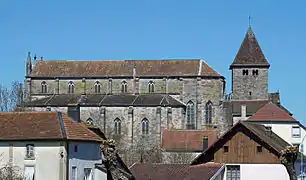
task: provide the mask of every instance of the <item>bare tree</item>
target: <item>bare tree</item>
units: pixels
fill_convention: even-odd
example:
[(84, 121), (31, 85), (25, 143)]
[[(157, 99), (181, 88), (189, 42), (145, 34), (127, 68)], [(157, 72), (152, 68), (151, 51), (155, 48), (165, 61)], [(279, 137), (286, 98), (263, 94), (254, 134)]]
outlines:
[(0, 85), (0, 112), (4, 112), (15, 111), (17, 110), (18, 105), (22, 103), (22, 84), (18, 82), (14, 81), (11, 86), (10, 88), (3, 86), (5, 85)]
[(23, 180), (24, 178), (23, 173), (19, 167), (17, 166), (13, 166), (9, 164), (8, 164), (4, 165), (4, 166), (0, 168), (0, 180)]

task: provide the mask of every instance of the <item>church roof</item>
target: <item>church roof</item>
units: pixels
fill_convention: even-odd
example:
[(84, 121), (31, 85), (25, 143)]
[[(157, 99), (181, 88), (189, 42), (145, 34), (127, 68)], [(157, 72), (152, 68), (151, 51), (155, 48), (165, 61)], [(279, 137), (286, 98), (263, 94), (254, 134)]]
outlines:
[(125, 94), (112, 95), (94, 94), (83, 95), (77, 94), (60, 94), (56, 95), (52, 95), (41, 99), (34, 100), (26, 106), (38, 107), (55, 106), (66, 106), (70, 104), (78, 104), (81, 106), (164, 106), (179, 107), (183, 107), (186, 105), (169, 95), (165, 94), (139, 94), (141, 95)]
[(297, 122), (297, 120), (296, 120), (285, 111), (278, 106), (271, 102), (270, 102), (264, 106), (260, 109), (252, 116), (247, 120), (250, 121), (282, 121)]
[(249, 28), (242, 43), (238, 52), (233, 62), (230, 67), (231, 70), (234, 67), (268, 67), (270, 66), (263, 53), (255, 36), (250, 26)]
[(218, 73), (202, 60), (198, 59), (190, 60), (192, 59), (186, 59), (184, 60), (115, 60), (85, 61), (52, 60), (36, 61), (32, 72), (28, 77), (72, 77), (76, 78), (85, 77), (132, 77), (135, 67), (136, 75), (137, 77), (166, 76), (201, 76), (216, 77), (225, 78)]

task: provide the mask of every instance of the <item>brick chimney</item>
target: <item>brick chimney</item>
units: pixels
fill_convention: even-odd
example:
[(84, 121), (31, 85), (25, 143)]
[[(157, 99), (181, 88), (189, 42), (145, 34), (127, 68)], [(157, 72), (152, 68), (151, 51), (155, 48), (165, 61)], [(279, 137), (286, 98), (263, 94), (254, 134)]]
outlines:
[(205, 151), (208, 147), (208, 136), (204, 136), (203, 139), (203, 151)]
[(242, 104), (241, 107), (241, 118), (242, 120), (246, 120), (247, 116), (246, 108), (247, 108), (245, 104)]

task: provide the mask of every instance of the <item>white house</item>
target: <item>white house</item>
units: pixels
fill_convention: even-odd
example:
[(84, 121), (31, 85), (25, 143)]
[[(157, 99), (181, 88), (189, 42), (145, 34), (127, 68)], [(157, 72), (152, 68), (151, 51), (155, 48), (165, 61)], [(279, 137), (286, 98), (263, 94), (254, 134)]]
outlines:
[(83, 124), (76, 122), (65, 114), (57, 112), (11, 112), (7, 113), (0, 113), (0, 152), (1, 156), (0, 161), (0, 166), (8, 165), (18, 167), (26, 178), (28, 180), (76, 180), (80, 179), (89, 180), (94, 180), (95, 164), (102, 164), (102, 154), (100, 148), (102, 138), (90, 130)]
[[(285, 111), (276, 105), (271, 102), (270, 102), (257, 111), (254, 115), (250, 117), (247, 121), (263, 125), (265, 126), (267, 130), (271, 130), (280, 137), (285, 140), (289, 144), (298, 146), (301, 153), (302, 152), (305, 156), (306, 154), (306, 149), (305, 151), (306, 143), (306, 128), (301, 123), (291, 116)], [(299, 175), (300, 172), (300, 164), (301, 159), (300, 158), (296, 164), (296, 168), (298, 172)], [(303, 168), (306, 173), (306, 166), (302, 165), (304, 166)], [(306, 159), (303, 159), (303, 161), (306, 161)], [(306, 162), (303, 162), (304, 165)]]
[(286, 169), (284, 165), (280, 164), (226, 164), (226, 166), (225, 171), (223, 177), (224, 180), (231, 179), (252, 180), (290, 180), (289, 176)]

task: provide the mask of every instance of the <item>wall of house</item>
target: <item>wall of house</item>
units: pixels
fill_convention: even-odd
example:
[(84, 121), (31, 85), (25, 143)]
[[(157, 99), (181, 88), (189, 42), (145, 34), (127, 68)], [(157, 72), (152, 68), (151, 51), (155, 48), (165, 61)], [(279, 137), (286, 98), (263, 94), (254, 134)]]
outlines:
[[(281, 164), (226, 164), (226, 166), (231, 165), (239, 165), (240, 167), (240, 179), (245, 180), (243, 179), (250, 180), (259, 180), (257, 179), (264, 180), (290, 180), (289, 176), (285, 167)], [(227, 179), (227, 168), (225, 168), (224, 178), (222, 179)]]
[(94, 176), (95, 163), (96, 164), (101, 164), (102, 162), (102, 154), (100, 148), (100, 144), (97, 142), (88, 142), (74, 141), (70, 141), (68, 146), (69, 152), (68, 156), (69, 160), (69, 177), (71, 177), (71, 173), (72, 167), (76, 167), (76, 173), (77, 179), (84, 179), (84, 169), (86, 168), (90, 168), (92, 172), (92, 176)]
[[(35, 179), (54, 180), (63, 180), (66, 176), (66, 166), (62, 166), (62, 163), (65, 162), (66, 152), (63, 146), (60, 142), (48, 141), (40, 141), (42, 142), (34, 141), (16, 141), (6, 142), (2, 141), (0, 144), (0, 155), (1, 153), (0, 161), (1, 167), (11, 161), (13, 165), (18, 167), (23, 173), (25, 166), (35, 166)], [(26, 144), (34, 144), (35, 155), (35, 159), (31, 160), (26, 159)], [(62, 159), (60, 155), (62, 151), (65, 155)]]
[(162, 162), (168, 164), (188, 164), (195, 158), (202, 153), (192, 152), (162, 152)]
[(94, 171), (94, 178), (92, 179), (97, 180), (107, 180), (107, 173), (97, 168), (95, 168)]
[[(268, 99), (268, 68), (233, 68), (232, 73), (232, 96), (233, 100), (239, 100), (258, 99), (256, 100)], [(253, 75), (252, 72), (254, 70), (258, 70), (258, 75)], [(248, 70), (248, 75), (243, 75), (243, 70)], [(251, 95), (249, 94), (251, 91)]]
[[(261, 146), (260, 145), (241, 132), (237, 132), (231, 139), (227, 141), (225, 145), (216, 152), (215, 151), (214, 158), (214, 162), (221, 163), (251, 163), (258, 164), (263, 163), (270, 164), (268, 163), (274, 164), (279, 163), (279, 158), (272, 153), (271, 153), (266, 149), (262, 146), (262, 152), (257, 152), (257, 146)], [(224, 146), (228, 146), (228, 152), (224, 152)]]
[[(270, 126), (272, 127), (272, 131), (283, 139), (290, 144), (303, 144), (303, 152), (305, 156), (306, 154), (306, 137), (304, 142), (302, 142), (304, 136), (305, 138), (306, 134), (306, 130), (301, 126), (297, 123), (285, 122), (275, 122), (271, 123), (265, 122), (258, 122), (256, 123), (261, 124), (266, 126)], [(292, 134), (292, 127), (295, 126), (299, 126), (300, 128), (300, 137), (293, 137)]]

